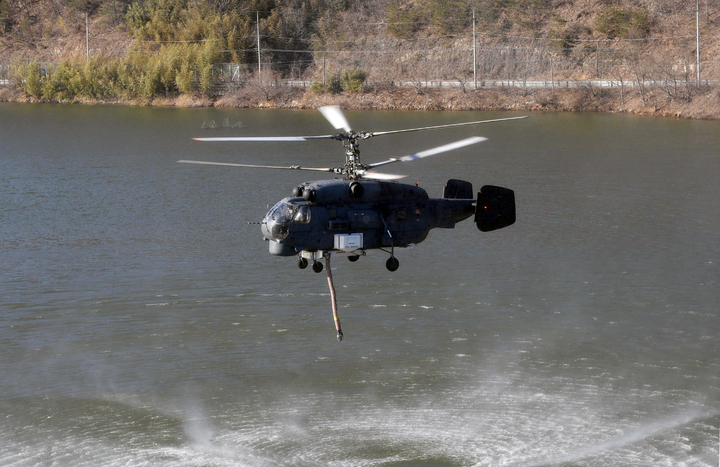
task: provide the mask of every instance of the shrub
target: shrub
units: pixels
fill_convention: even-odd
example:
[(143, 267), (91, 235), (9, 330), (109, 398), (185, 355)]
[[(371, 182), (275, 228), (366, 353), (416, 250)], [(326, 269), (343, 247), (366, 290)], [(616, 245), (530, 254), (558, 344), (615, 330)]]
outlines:
[(69, 61), (64, 61), (53, 69), (48, 71), (48, 75), (44, 78), (42, 86), (42, 95), (44, 99), (61, 101), (76, 97), (72, 94), (73, 86), (77, 86), (77, 81), (71, 84), (71, 79), (76, 72)]
[(638, 8), (634, 9), (624, 8), (611, 6), (602, 11), (598, 16), (596, 20), (596, 27), (598, 31), (609, 39), (620, 38), (644, 38), (650, 33), (651, 21), (647, 11)]
[(311, 91), (316, 94), (322, 94), (326, 92), (326, 87), (324, 83), (320, 81), (314, 81), (311, 86)]
[(569, 56), (573, 49), (579, 42), (581, 31), (580, 27), (574, 25), (560, 30), (552, 29), (549, 35), (553, 42), (553, 48), (556, 52), (561, 53), (566, 56)]
[(365, 92), (365, 82), (367, 77), (367, 73), (361, 70), (356, 70), (352, 72), (344, 71), (341, 79), (343, 87), (346, 91), (355, 93), (356, 92)]
[(339, 73), (334, 73), (328, 77), (325, 83), (320, 81), (316, 81), (311, 85), (311, 89), (314, 93), (319, 94), (325, 93), (338, 94), (343, 91), (343, 81)]
[(82, 66), (82, 73), (85, 83), (82, 94), (88, 97), (96, 99), (106, 99), (115, 97), (115, 93), (114, 84), (117, 80), (117, 69), (116, 62), (102, 57), (93, 57)]
[(0, 0), (0, 37), (12, 31), (13, 22), (12, 11), (11, 7), (6, 0)]
[(460, 32), (471, 24), (470, 18), (465, 2), (458, 0), (429, 0), (427, 3), (428, 14), (435, 29), (442, 34), (452, 34)]
[(191, 68), (189, 61), (184, 61), (181, 65), (180, 69), (177, 73), (175, 79), (178, 90), (181, 94), (191, 95), (196, 92), (197, 87), (194, 68)]
[(406, 4), (402, 5), (397, 3), (393, 3), (388, 7), (387, 20), (388, 25), (387, 30), (394, 36), (401, 39), (412, 39), (415, 33), (424, 26), (425, 20), (415, 6), (411, 4)]

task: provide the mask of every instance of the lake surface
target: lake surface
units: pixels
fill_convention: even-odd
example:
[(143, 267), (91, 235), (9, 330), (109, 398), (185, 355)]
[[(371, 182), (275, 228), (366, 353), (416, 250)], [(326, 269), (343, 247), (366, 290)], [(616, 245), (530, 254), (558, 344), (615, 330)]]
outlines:
[[(298, 183), (320, 177), (311, 173), (176, 164), (179, 159), (286, 165), (341, 165), (344, 156), (339, 142), (273, 143), (199, 143), (192, 136), (323, 135), (334, 131), (317, 111), (177, 109), (0, 104), (0, 466), (37, 466), (718, 466), (720, 409), (720, 291), (720, 123), (595, 114), (535, 114), (522, 121), (374, 138), (361, 143), (365, 163), (396, 157), (473, 135), (488, 136), (488, 142), (390, 169), (438, 196), (449, 177), (515, 189), (519, 221), (507, 229), (483, 234), (468, 220), (452, 230), (434, 229), (424, 243), (398, 253), (399, 271), (385, 270), (386, 254), (369, 255), (356, 263), (334, 258), (333, 267), (345, 340), (336, 342), (326, 276), (297, 268), (295, 259), (270, 256), (256, 221)], [(354, 129), (377, 131), (519, 115), (507, 113), (346, 112)], [(219, 127), (225, 119), (243, 128), (201, 129), (213, 119)]]

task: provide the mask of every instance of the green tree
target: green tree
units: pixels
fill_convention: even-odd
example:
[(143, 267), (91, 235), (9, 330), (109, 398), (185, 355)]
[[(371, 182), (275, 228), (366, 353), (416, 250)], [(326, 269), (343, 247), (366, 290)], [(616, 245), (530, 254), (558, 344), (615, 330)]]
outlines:
[(29, 97), (38, 98), (42, 98), (42, 87), (39, 64), (34, 60), (27, 64), (23, 73), (24, 77), (24, 91)]

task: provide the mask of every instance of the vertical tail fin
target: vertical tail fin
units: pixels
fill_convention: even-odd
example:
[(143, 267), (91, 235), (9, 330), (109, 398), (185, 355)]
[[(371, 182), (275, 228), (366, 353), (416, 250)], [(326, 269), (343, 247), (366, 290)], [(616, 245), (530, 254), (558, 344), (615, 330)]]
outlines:
[(487, 185), (482, 187), (478, 195), (474, 222), (482, 232), (487, 232), (503, 228), (513, 224), (516, 220), (516, 213), (514, 191), (510, 189), (494, 186)]

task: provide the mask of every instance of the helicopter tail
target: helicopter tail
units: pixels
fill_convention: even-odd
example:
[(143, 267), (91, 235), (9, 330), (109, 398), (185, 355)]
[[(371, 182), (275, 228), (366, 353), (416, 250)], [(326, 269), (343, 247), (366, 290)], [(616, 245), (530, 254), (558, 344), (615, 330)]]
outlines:
[(450, 179), (446, 184), (443, 190), (443, 199), (474, 199), (472, 184), (469, 182), (464, 181), (455, 179)]
[(475, 216), (474, 220), (479, 230), (487, 232), (503, 228), (513, 224), (516, 220), (516, 213), (514, 191), (510, 189), (494, 186), (487, 185), (482, 187), (478, 195)]

